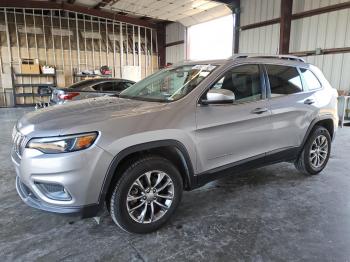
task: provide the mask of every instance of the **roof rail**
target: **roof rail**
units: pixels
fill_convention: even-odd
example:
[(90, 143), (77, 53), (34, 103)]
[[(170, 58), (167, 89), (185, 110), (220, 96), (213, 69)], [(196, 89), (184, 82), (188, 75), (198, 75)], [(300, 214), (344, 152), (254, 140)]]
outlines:
[(236, 54), (231, 57), (231, 59), (244, 58), (272, 58), (279, 59), (292, 60), (302, 62), (307, 62), (302, 58), (296, 56), (290, 55), (268, 55), (250, 54)]

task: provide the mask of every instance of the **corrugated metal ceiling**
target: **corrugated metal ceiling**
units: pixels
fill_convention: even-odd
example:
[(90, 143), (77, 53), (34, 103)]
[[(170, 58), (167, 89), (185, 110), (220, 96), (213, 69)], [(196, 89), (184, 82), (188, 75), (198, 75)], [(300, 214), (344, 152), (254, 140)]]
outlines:
[(210, 0), (141, 0), (137, 1), (133, 0), (113, 0), (109, 1), (97, 0), (76, 0), (74, 4), (82, 5), (90, 7), (95, 7), (101, 2), (107, 3), (100, 7), (102, 10), (109, 11), (123, 12), (130, 16), (141, 17), (148, 17), (156, 19), (179, 22), (186, 26), (189, 26), (207, 21), (227, 15), (231, 13), (230, 9), (224, 4)]

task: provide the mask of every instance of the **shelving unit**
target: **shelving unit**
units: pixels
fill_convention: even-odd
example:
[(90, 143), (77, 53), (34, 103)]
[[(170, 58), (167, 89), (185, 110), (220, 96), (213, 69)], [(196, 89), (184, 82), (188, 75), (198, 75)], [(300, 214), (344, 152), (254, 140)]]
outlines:
[[(38, 87), (52, 87), (57, 86), (57, 78), (56, 74), (36, 74), (20, 73), (16, 73), (13, 68), (11, 68), (12, 74), (12, 83), (13, 89), (14, 103), (15, 107), (20, 106), (35, 106), (39, 102), (46, 102), (44, 101), (35, 101), (39, 98), (43, 98), (51, 96), (50, 94), (38, 94)], [(50, 83), (36, 83), (45, 77), (51, 79)], [(33, 77), (37, 81), (33, 84)], [(20, 83), (17, 82), (21, 79)], [(21, 102), (18, 101), (21, 100)]]
[(85, 79), (96, 78), (110, 78), (113, 76), (111, 75), (94, 74), (81, 74), (77, 73), (77, 70), (75, 69), (73, 69), (73, 82), (75, 83), (81, 80), (81, 78)]

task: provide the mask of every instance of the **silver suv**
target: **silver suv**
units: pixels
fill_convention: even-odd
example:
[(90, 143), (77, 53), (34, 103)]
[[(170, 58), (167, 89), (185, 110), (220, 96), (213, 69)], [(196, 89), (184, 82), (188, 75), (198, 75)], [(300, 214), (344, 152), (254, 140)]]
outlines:
[(332, 88), (319, 69), (296, 57), (286, 56), (246, 56), (240, 55), (227, 60), (188, 62), (164, 69), (148, 77), (122, 92), (119, 97), (93, 98), (74, 102), (29, 113), (19, 120), (14, 129), (12, 159), (17, 173), (16, 188), (23, 201), (34, 208), (60, 213), (78, 213), (83, 217), (97, 216), (105, 204), (116, 224), (126, 231), (140, 233), (152, 232), (162, 226), (174, 213), (180, 202), (183, 190), (191, 190), (224, 175), (233, 175), (238, 171), (284, 161), (292, 162), (304, 174), (315, 175), (322, 171), (326, 165), (330, 155), (331, 145), (338, 124), (337, 109), (337, 91)]

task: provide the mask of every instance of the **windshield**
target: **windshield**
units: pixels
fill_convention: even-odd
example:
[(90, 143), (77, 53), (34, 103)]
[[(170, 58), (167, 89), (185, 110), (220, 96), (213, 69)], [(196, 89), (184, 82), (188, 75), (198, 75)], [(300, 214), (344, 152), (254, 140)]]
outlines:
[(215, 65), (202, 64), (198, 65), (185, 65), (173, 68), (164, 69), (142, 80), (120, 93), (120, 97), (150, 101), (168, 102), (175, 101), (183, 97), (193, 90), (197, 85), (213, 71), (216, 67)]

